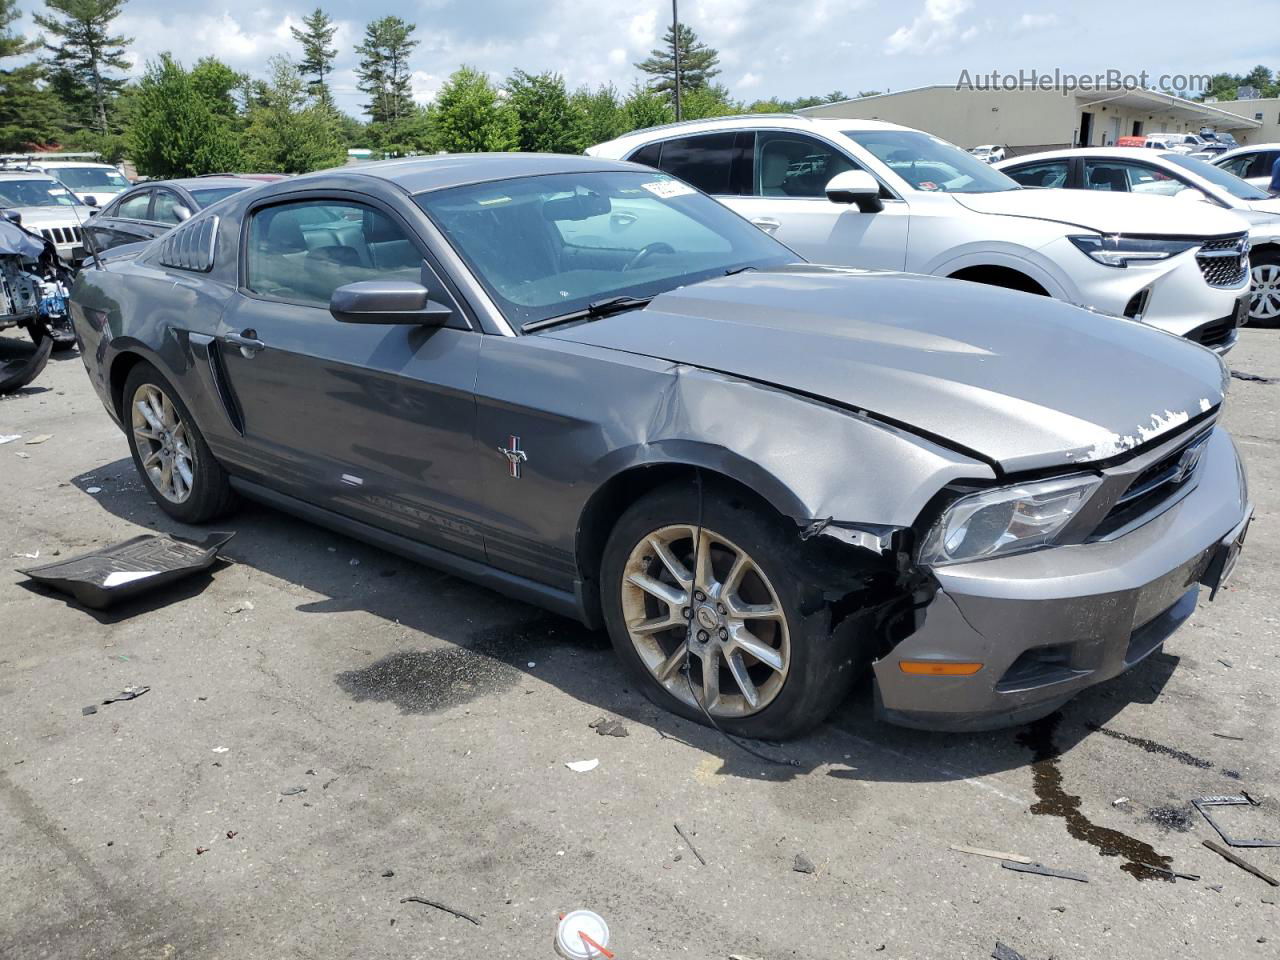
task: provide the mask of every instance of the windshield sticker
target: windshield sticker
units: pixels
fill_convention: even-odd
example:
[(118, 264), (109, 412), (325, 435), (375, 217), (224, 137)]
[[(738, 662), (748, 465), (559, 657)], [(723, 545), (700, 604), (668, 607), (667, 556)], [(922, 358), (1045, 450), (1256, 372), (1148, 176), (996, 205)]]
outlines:
[(509, 203), (511, 198), (507, 196), (496, 196), (498, 197), (481, 198), (477, 201), (480, 206), (487, 206)]
[(918, 184), (918, 188), (925, 191), (935, 191), (939, 190), (939, 186), (934, 181), (923, 181)]
[(641, 186), (657, 197), (665, 199), (697, 193), (694, 188), (682, 182), (675, 180), (661, 180), (644, 183)]

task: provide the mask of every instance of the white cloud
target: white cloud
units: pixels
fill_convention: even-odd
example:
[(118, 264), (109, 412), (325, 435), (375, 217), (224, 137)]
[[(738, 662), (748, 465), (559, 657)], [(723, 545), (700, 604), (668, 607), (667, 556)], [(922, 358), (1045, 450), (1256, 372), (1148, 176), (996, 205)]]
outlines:
[(627, 62), (628, 57), (626, 49), (622, 48), (615, 48), (609, 51), (608, 58), (609, 63), (614, 66), (621, 66)]
[(1039, 14), (1027, 14), (1020, 15), (1014, 25), (1015, 31), (1020, 32), (1038, 30), (1057, 25), (1060, 21), (1055, 13)]
[(750, 89), (758, 87), (761, 83), (763, 78), (759, 74), (749, 71), (738, 79), (736, 86), (739, 89)]
[(970, 0), (925, 0), (923, 8), (910, 25), (900, 26), (886, 38), (884, 49), (887, 54), (911, 53), (916, 54), (939, 52), (948, 49), (954, 40), (967, 41), (977, 34), (977, 27), (971, 27), (962, 31), (957, 21), (971, 6)]

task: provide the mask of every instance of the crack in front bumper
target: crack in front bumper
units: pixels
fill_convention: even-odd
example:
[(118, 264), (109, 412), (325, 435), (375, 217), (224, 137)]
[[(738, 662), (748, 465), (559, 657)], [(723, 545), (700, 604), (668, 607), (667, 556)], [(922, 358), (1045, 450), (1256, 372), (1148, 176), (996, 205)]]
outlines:
[[(933, 568), (939, 588), (924, 612), (923, 625), (874, 664), (877, 709), (890, 722), (928, 729), (979, 730), (1025, 723), (1052, 712), (1080, 691), (1122, 673), (1151, 654), (1196, 610), (1202, 580), (1229, 574), (1252, 512), (1238, 455), (1228, 433), (1216, 427), (1206, 448), (1196, 489), (1162, 513), (1116, 540), (1054, 547), (1028, 553)], [(982, 670), (970, 676), (918, 676), (905, 674), (898, 665), (904, 660), (982, 662)]]

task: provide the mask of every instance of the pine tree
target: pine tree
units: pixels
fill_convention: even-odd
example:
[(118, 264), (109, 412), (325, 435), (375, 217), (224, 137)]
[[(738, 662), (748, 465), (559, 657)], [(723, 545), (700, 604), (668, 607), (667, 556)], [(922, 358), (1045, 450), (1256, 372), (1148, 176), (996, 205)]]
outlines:
[[(44, 81), (43, 67), (38, 62), (0, 70), (0, 150), (21, 150), (31, 145), (48, 143), (57, 139), (63, 111), (60, 102)], [(12, 25), (21, 15), (16, 0), (0, 0), (0, 59), (21, 56), (32, 52), (41, 45), (29, 40), (12, 30)]]
[(311, 14), (303, 18), (304, 29), (290, 27), (293, 38), (302, 45), (303, 55), (298, 67), (302, 75), (309, 78), (310, 89), (319, 101), (329, 104), (333, 101), (325, 77), (332, 72), (332, 64), (338, 51), (332, 43), (338, 27), (321, 8), (317, 7)]
[[(681, 91), (697, 89), (708, 86), (712, 78), (719, 74), (718, 63), (718, 51), (702, 43), (691, 28), (681, 23), (679, 27), (680, 77)], [(676, 36), (673, 29), (669, 26), (663, 40), (663, 46), (652, 50), (649, 58), (634, 65), (639, 69), (650, 75), (649, 88), (656, 92), (672, 95), (675, 89), (675, 64)]]
[(410, 38), (416, 27), (395, 16), (387, 16), (367, 24), (365, 39), (356, 49), (361, 59), (356, 72), (359, 79), (359, 89), (371, 97), (365, 108), (373, 123), (395, 123), (403, 116), (408, 114), (412, 105), (408, 57), (419, 42)]
[(339, 165), (345, 161), (345, 147), (340, 138), (339, 126), (335, 111), (322, 103), (311, 101), (298, 66), (286, 57), (277, 56), (268, 61), (270, 80), (258, 83), (243, 140), (246, 162), (255, 170), (290, 173), (300, 173)]
[(44, 41), (44, 48), (49, 54), (45, 61), (49, 69), (52, 86), (74, 110), (83, 114), (83, 118), (104, 135), (108, 132), (107, 104), (125, 84), (122, 79), (110, 76), (108, 71), (127, 69), (130, 65), (123, 55), (132, 38), (110, 34), (110, 25), (119, 16), (126, 0), (44, 0), (48, 13), (34, 15), (35, 22), (54, 37), (54, 42)]

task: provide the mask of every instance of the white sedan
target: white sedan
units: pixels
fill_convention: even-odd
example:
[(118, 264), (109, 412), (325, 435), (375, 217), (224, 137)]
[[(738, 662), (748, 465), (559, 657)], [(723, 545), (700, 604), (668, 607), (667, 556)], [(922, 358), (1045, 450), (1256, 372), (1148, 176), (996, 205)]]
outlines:
[(1098, 147), (1063, 150), (1027, 155), (1003, 161), (995, 166), (1025, 186), (1062, 188), (1175, 197), (1180, 200), (1202, 201), (1236, 212), (1249, 223), (1251, 250), (1251, 285), (1250, 322), (1268, 326), (1280, 323), (1280, 200), (1218, 166), (1179, 152), (1139, 148)]

